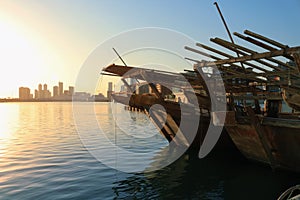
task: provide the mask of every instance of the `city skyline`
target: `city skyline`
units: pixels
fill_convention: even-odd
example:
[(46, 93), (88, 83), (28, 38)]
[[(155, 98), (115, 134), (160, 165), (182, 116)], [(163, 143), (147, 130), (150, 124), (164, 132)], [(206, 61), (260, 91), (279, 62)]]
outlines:
[[(23, 86), (19, 87), (19, 99), (30, 99), (28, 98), (35, 99), (45, 99), (58, 96), (69, 95), (73, 95), (74, 93), (74, 86), (69, 86), (69, 90), (64, 90), (63, 84), (64, 83), (60, 81), (59, 80), (58, 85), (54, 85), (52, 88), (52, 93), (48, 88), (48, 86), (45, 82), (44, 84), (40, 83), (37, 85), (37, 89), (33, 89), (33, 93), (31, 93), (31, 89), (29, 87)], [(23, 95), (20, 91), (22, 91), (23, 89), (26, 94), (27, 95)], [(24, 96), (25, 98), (20, 98)], [(28, 94), (29, 92), (29, 96)]]
[(100, 100), (105, 100), (105, 98), (109, 100), (111, 100), (111, 95), (113, 91), (113, 86), (112, 81), (108, 83), (107, 91), (105, 96), (101, 93), (93, 94), (83, 91), (75, 91), (75, 87), (73, 86), (67, 86), (68, 90), (65, 90), (63, 82), (59, 81), (58, 84), (53, 86), (52, 89), (52, 93), (48, 88), (48, 86), (45, 82), (44, 84), (40, 83), (37, 85), (37, 89), (32, 89), (32, 91), (29, 87), (23, 86), (19, 87), (19, 92), (18, 99), (21, 100), (27, 101), (28, 100), (56, 100), (54, 101), (66, 100), (71, 101), (72, 99), (83, 100), (91, 100), (92, 98)]

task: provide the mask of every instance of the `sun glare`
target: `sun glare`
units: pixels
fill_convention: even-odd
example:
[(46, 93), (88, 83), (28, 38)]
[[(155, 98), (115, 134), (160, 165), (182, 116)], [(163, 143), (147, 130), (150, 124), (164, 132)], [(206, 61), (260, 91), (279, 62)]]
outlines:
[(34, 80), (42, 71), (42, 62), (40, 54), (34, 46), (33, 41), (29, 38), (20, 30), (11, 23), (0, 21), (0, 33), (1, 31), (0, 40), (0, 68), (2, 72), (0, 80), (0, 90), (2, 94), (6, 91), (18, 88), (21, 84), (25, 84), (32, 85)]

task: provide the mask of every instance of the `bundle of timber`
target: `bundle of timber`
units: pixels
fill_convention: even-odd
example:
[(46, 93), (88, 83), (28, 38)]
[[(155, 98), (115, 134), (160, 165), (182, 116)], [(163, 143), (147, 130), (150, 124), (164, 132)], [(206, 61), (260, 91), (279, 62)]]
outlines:
[(218, 38), (212, 38), (211, 41), (237, 55), (235, 56), (200, 43), (196, 43), (197, 46), (210, 52), (209, 53), (190, 47), (184, 47), (188, 50), (210, 58), (214, 61), (199, 61), (194, 59), (186, 58), (197, 63), (194, 66), (195, 70), (202, 71), (202, 67), (209, 67), (219, 71), (221, 74), (227, 94), (230, 97), (237, 100), (247, 100), (251, 99), (262, 100), (280, 100), (279, 94), (284, 94), (282, 96), (289, 106), (296, 110), (300, 111), (300, 84), (299, 75), (300, 65), (300, 47), (290, 47), (268, 38), (245, 29), (244, 33), (245, 35), (235, 32), (234, 35), (243, 40), (255, 45), (257, 50), (258, 48), (264, 49), (264, 52), (258, 52), (249, 48)]
[[(287, 169), (296, 172), (300, 172), (300, 78), (300, 47), (290, 47), (256, 33), (246, 30), (244, 34), (234, 33), (235, 36), (249, 43), (257, 49), (264, 49), (261, 52), (218, 38), (211, 39), (212, 42), (226, 49), (226, 52), (198, 43), (195, 45), (207, 51), (201, 50), (189, 47), (184, 47), (188, 50), (212, 59), (208, 61), (200, 61), (195, 59), (187, 58), (195, 63), (194, 70), (203, 74), (205, 68), (211, 68), (215, 72), (210, 75), (207, 85), (214, 81), (214, 74), (218, 74), (222, 77), (227, 99), (228, 113), (225, 125), (226, 130), (235, 144), (246, 158), (268, 164), (273, 168)], [(227, 54), (228, 50), (233, 54)]]

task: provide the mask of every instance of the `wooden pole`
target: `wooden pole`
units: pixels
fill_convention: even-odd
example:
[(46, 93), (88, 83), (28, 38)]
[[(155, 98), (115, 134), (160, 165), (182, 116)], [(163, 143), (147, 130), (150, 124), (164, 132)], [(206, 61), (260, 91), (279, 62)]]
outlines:
[(245, 30), (244, 32), (245, 34), (261, 40), (273, 45), (282, 49), (289, 48), (289, 46), (285, 45), (282, 44), (278, 42), (273, 40), (266, 37), (250, 31), (249, 30)]
[[(199, 43), (196, 43), (196, 45), (205, 49), (221, 55), (228, 58), (234, 58), (233, 56), (223, 52), (210, 47)], [(245, 62), (243, 64), (247, 65), (254, 68), (264, 71), (268, 71), (255, 65), (251, 63)], [(259, 75), (262, 76), (264, 75), (254, 72), (250, 72), (253, 74)], [(232, 64), (232, 66), (236, 67), (240, 67), (240, 66)]]
[[(231, 39), (232, 44), (234, 44), (234, 41), (232, 37), (228, 27), (221, 11), (217, 3), (218, 2), (214, 2), (214, 4), (216, 7), (220, 15), (222, 21), (224, 25), (228, 35), (229, 35), (230, 41)], [(241, 67), (242, 67), (244, 71), (246, 71), (244, 66), (243, 65), (242, 61), (241, 63)], [(239, 53), (237, 51), (237, 57), (240, 57)]]
[(238, 57), (227, 59), (225, 59), (217, 61), (212, 62), (208, 61), (209, 62), (202, 62), (198, 64), (201, 66), (212, 66), (225, 64), (229, 64), (237, 62), (243, 62), (247, 61), (256, 60), (273, 57), (285, 55), (289, 55), (295, 53), (299, 53), (300, 51), (300, 46), (296, 47), (292, 47), (287, 49), (283, 49), (270, 52), (257, 53), (249, 55), (246, 55), (242, 57), (236, 58)]
[[(289, 46), (287, 45), (285, 45), (273, 40), (261, 35), (248, 30), (245, 30), (244, 33), (248, 35), (258, 39), (266, 42), (274, 46), (278, 47), (282, 49), (289, 48)], [(284, 57), (289, 58), (287, 59), (293, 60), (293, 57), (289, 55), (285, 55)]]
[(127, 68), (127, 66), (125, 62), (115, 49), (116, 48), (112, 48), (115, 53), (116, 53), (119, 58), (123, 63)]
[[(239, 72), (227, 67), (223, 67), (219, 66), (218, 68), (223, 71), (225, 71), (229, 72), (233, 74), (237, 74), (235, 78), (241, 78), (246, 76), (245, 71)], [(221, 59), (217, 57), (210, 54), (208, 54), (199, 50), (186, 46), (185, 49), (186, 49), (193, 52), (197, 53), (204, 56), (212, 58), (216, 60), (221, 60)], [(247, 77), (252, 80), (261, 81), (263, 80), (257, 78), (258, 75), (262, 76), (262, 75), (257, 73), (251, 72), (250, 73)], [(238, 69), (239, 67), (242, 71), (243, 69), (241, 67), (237, 65), (231, 64), (233, 66), (237, 68)]]
[(247, 36), (245, 36), (239, 33), (235, 32), (232, 34), (244, 40), (256, 45), (261, 47), (267, 50), (271, 51), (275, 50), (279, 50), (269, 45), (259, 41)]
[[(239, 52), (242, 55), (248, 55), (248, 53), (252, 54), (254, 54), (259, 53), (254, 51), (253, 51), (245, 47), (239, 45), (233, 44), (225, 40), (219, 38), (215, 38), (210, 40), (220, 45), (232, 50), (233, 51)], [(278, 71), (282, 71), (283, 69), (273, 65), (268, 62), (262, 61), (264, 60), (257, 59), (256, 62), (257, 62), (271, 68), (276, 70)], [(264, 58), (266, 59), (271, 61), (271, 58)], [(244, 53), (245, 52), (247, 52), (247, 53)], [(241, 51), (239, 50), (243, 50)]]
[[(243, 35), (236, 32), (233, 33), (233, 34), (242, 39), (258, 46), (266, 49), (270, 51), (271, 51), (278, 50), (266, 44), (256, 40), (250, 37), (246, 37)], [(270, 61), (282, 66), (284, 66), (291, 69), (295, 69), (294, 67), (288, 64), (275, 59), (267, 59)], [(290, 59), (290, 56), (288, 56), (286, 57)]]

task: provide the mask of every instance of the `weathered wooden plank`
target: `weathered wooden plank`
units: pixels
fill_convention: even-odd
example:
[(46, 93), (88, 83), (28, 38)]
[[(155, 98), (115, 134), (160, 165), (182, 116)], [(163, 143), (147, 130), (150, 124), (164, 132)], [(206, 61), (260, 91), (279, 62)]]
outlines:
[(245, 34), (261, 40), (278, 47), (282, 49), (289, 48), (289, 46), (285, 45), (282, 44), (278, 42), (268, 38), (259, 34), (253, 32), (249, 30), (245, 30), (244, 32)]
[(216, 49), (200, 43), (198, 42), (197, 41), (196, 46), (203, 48), (207, 50), (218, 54), (228, 58), (233, 58), (234, 56), (228, 54), (223, 52)]
[[(196, 45), (205, 49), (213, 52), (228, 58), (234, 58), (234, 56), (228, 54), (223, 52), (210, 47), (200, 43), (196, 43)], [(245, 62), (244, 61), (244, 65), (250, 66), (250, 67), (261, 70), (262, 71), (268, 71), (258, 66), (251, 63)], [(238, 67), (242, 68), (241, 67), (237, 65), (231, 64), (231, 66)], [(253, 71), (250, 73), (254, 74), (259, 75), (259, 74)], [(220, 58), (219, 60), (221, 60)]]
[[(240, 71), (232, 70), (231, 68), (222, 66), (218, 66), (219, 69), (224, 72), (224, 71), (229, 72), (233, 74), (238, 74), (240, 76), (244, 76), (245, 74), (245, 73), (241, 67), (237, 65), (231, 64), (232, 67), (237, 67), (235, 68), (240, 69)], [(212, 58), (216, 60), (221, 60), (221, 58), (219, 58), (210, 54), (206, 53), (196, 49), (186, 46), (185, 49), (186, 49), (204, 56)], [(260, 74), (252, 71), (250, 72), (248, 71), (249, 76), (248, 77), (249, 79), (258, 81), (262, 81), (265, 82), (262, 80), (257, 78), (257, 76), (264, 76), (264, 74)], [(263, 70), (267, 72), (268, 71), (264, 69), (256, 66), (253, 66), (261, 70)], [(196, 61), (198, 63), (201, 61), (194, 60), (192, 61)], [(251, 73), (252, 75), (252, 76), (250, 75)], [(191, 60), (193, 59), (188, 59)], [(247, 62), (246, 64), (248, 64)]]
[(187, 46), (183, 47), (187, 50), (191, 51), (198, 54), (205, 56), (209, 58), (211, 58), (215, 60), (221, 60), (221, 58), (215, 56), (204, 52)]
[[(243, 63), (243, 64), (259, 70), (265, 72), (269, 71), (265, 69), (253, 64), (254, 63), (244, 62)], [(227, 57), (228, 58), (234, 58), (233, 56), (220, 51), (214, 49), (213, 52), (218, 53), (223, 56)], [(207, 50), (211, 50), (214, 48), (211, 48), (205, 45), (202, 46), (202, 44), (198, 43), (195, 45), (205, 48), (207, 48)], [(237, 65), (231, 64), (232, 66), (236, 66), (241, 68), (241, 67)]]
[(243, 62), (253, 60), (257, 60), (265, 58), (274, 57), (278, 56), (287, 55), (300, 52), (300, 48), (299, 46), (297, 47), (292, 47), (287, 49), (283, 49), (270, 52), (266, 52), (253, 54), (237, 58), (238, 57), (227, 59), (225, 59), (217, 61), (213, 61), (201, 62), (197, 64), (197, 66), (204, 67), (219, 65), (228, 64), (239, 62)]
[[(228, 49), (234, 52), (238, 52), (242, 55), (244, 56), (248, 55), (250, 55), (241, 50), (237, 48), (232, 46), (232, 45), (227, 43), (223, 40), (219, 38), (212, 38), (211, 41)], [(259, 63), (267, 66), (273, 69), (274, 66), (275, 68), (277, 67), (265, 62), (258, 59), (256, 60), (255, 61)], [(257, 69), (258, 69), (265, 72), (269, 71), (262, 67), (255, 65), (252, 63), (247, 62), (247, 64), (249, 63), (251, 65)], [(282, 70), (280, 69), (278, 68), (278, 70)]]
[[(238, 37), (251, 43), (268, 50), (270, 51), (274, 51), (279, 49), (277, 49), (272, 47), (266, 44), (256, 40), (250, 37), (247, 37), (243, 35), (236, 32), (234, 32), (234, 35)], [(274, 62), (279, 65), (284, 66), (293, 70), (296, 68), (292, 66), (287, 63), (285, 63), (281, 61), (274, 59), (267, 59), (269, 60), (273, 62)], [(291, 60), (293, 60), (291, 56), (284, 56), (287, 58)], [(249, 53), (253, 53), (255, 52), (251, 52)], [(255, 53), (257, 53), (256, 51)]]
[(242, 34), (236, 32), (232, 33), (239, 38), (249, 42), (265, 49), (270, 51), (279, 50), (271, 46), (260, 41), (254, 39), (250, 37), (242, 35)]
[[(184, 48), (195, 53), (197, 53), (204, 56), (217, 60), (221, 60), (221, 58), (219, 58), (210, 54), (204, 52), (197, 49), (195, 49), (187, 46)], [(233, 74), (238, 74), (243, 75), (244, 73), (240, 71), (233, 70), (227, 67), (219, 66), (219, 69), (223, 71), (229, 72)], [(236, 65), (233, 66), (237, 68), (238, 69), (243, 70), (240, 66)], [(198, 63), (200, 61), (194, 60)]]
[[(253, 51), (245, 47), (239, 45), (233, 44), (225, 40), (218, 38), (212, 38), (211, 41), (212, 41), (231, 50), (237, 52), (242, 55), (244, 56), (249, 55), (248, 53), (253, 54), (257, 54), (258, 52)], [(266, 66), (276, 70), (279, 71), (283, 71), (283, 69), (277, 66), (273, 65), (268, 62), (264, 61), (260, 59), (255, 60), (255, 61)], [(277, 63), (276, 62), (276, 60), (272, 58), (263, 58), (269, 61)], [(246, 51), (247, 53), (245, 53)]]

